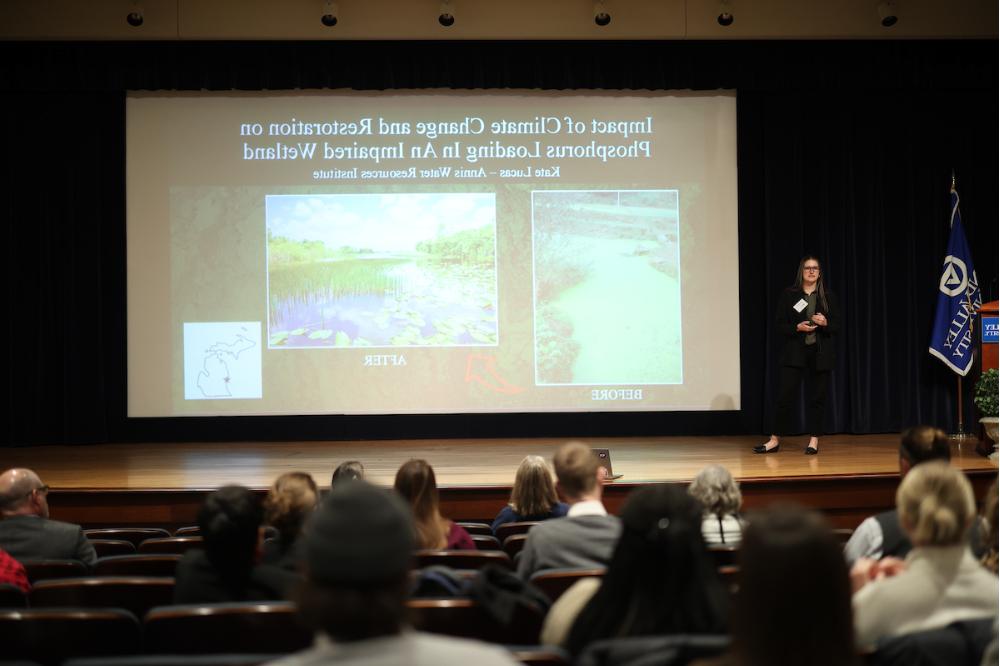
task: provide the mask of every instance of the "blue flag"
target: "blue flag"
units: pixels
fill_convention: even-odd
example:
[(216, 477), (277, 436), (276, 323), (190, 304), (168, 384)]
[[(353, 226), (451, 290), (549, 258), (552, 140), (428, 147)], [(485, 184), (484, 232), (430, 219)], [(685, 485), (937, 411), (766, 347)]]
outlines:
[(937, 304), (929, 352), (947, 365), (956, 373), (965, 376), (972, 367), (974, 346), (971, 326), (977, 310), (982, 306), (982, 299), (970, 252), (963, 228), (959, 210), (959, 198), (953, 184), (951, 192), (951, 231), (940, 280)]

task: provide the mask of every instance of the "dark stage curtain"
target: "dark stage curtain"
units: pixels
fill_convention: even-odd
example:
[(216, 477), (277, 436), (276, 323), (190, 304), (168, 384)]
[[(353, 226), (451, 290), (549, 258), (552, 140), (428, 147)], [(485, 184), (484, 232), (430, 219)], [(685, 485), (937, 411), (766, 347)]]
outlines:
[[(955, 378), (926, 352), (948, 229), (948, 184), (955, 169), (966, 227), (985, 297), (997, 298), (997, 41), (993, 41), (795, 42), (192, 43), (0, 44), (0, 139), (4, 148), (2, 221), (6, 233), (7, 333), (7, 428), (0, 445), (147, 440), (691, 434), (761, 433), (767, 431), (777, 358), (771, 325), (777, 293), (792, 281), (799, 256), (808, 252), (822, 257), (828, 284), (841, 298), (845, 319), (827, 417), (828, 432), (892, 432), (919, 422), (954, 428)], [(740, 325), (743, 403), (741, 412), (560, 415), (126, 419), (125, 350), (124, 98), (127, 90), (351, 88), (366, 89), (425, 88), (674, 89), (738, 89), (740, 265), (717, 267), (717, 271), (740, 271), (740, 313), (720, 313), (720, 325)], [(966, 422), (973, 421), (971, 401), (966, 399)]]

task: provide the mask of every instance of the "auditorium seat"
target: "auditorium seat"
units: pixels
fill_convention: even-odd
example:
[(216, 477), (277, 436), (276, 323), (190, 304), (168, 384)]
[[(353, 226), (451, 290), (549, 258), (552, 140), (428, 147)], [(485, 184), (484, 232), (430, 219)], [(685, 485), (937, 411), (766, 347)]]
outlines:
[(201, 536), (201, 530), (199, 526), (184, 526), (176, 529), (173, 536), (177, 537), (188, 536)]
[(465, 598), (431, 599), (421, 598), (407, 600), (409, 615), (416, 629), (433, 633), (481, 640), (494, 643), (526, 645), (537, 643), (544, 617), (543, 611), (534, 611), (524, 606), (517, 606), (510, 625), (504, 626), (495, 620), (473, 600)]
[(727, 544), (710, 544), (707, 547), (709, 553), (712, 557), (714, 562), (717, 566), (735, 565), (740, 551), (739, 546)]
[(571, 586), (581, 579), (594, 577), (603, 578), (605, 568), (573, 569), (549, 569), (540, 571), (531, 576), (530, 582), (544, 593), (554, 602)]
[(517, 534), (525, 534), (533, 527), (538, 524), (538, 521), (523, 521), (517, 522), (504, 523), (497, 528), (495, 535), (502, 543), (510, 536)]
[[(174, 654), (160, 655), (141, 655), (122, 657), (107, 657), (98, 659), (86, 658), (73, 659), (64, 662), (63, 666), (258, 666), (275, 660), (276, 654), (240, 654), (179, 655)], [(5, 662), (0, 662), (3, 666), (7, 666)]]
[(850, 528), (834, 528), (833, 532), (839, 542), (843, 545), (847, 543), (851, 537), (854, 530)]
[(583, 650), (574, 663), (578, 666), (599, 666), (625, 664), (655, 664), (659, 666), (682, 666), (707, 658), (713, 662), (712, 658), (725, 652), (729, 647), (731, 642), (730, 637), (724, 635), (693, 634), (687, 635), (645, 636), (604, 639), (592, 642)]
[(551, 646), (512, 646), (508, 645), (507, 648), (511, 653), (512, 657), (519, 662), (527, 666), (568, 666), (572, 663), (569, 655), (564, 650)]
[(422, 568), (435, 565), (440, 565), (456, 569), (479, 569), (488, 564), (495, 564), (509, 568), (513, 568), (511, 560), (506, 553), (498, 550), (492, 551), (478, 551), (464, 550), (444, 551), (420, 550), (415, 553), (415, 568)]
[(476, 546), (477, 550), (490, 551), (501, 551), (501, 546), (500, 541), (495, 537), (491, 535), (480, 535), (471, 535), (471, 537)]
[(94, 575), (103, 576), (134, 576), (173, 577), (181, 555), (175, 554), (138, 554), (134, 555), (113, 556), (99, 558), (93, 569)]
[(8, 584), (0, 584), (0, 608), (22, 608), (27, 606), (27, 598), (23, 591), (18, 587)]
[(47, 559), (33, 560), (27, 559), (21, 561), (30, 582), (34, 582), (42, 579), (76, 577), (88, 575), (88, 568), (82, 561), (71, 559)]
[(739, 584), (739, 577), (740, 567), (737, 565), (724, 565), (718, 567), (717, 571), (720, 579), (732, 597), (737, 593)]
[(512, 534), (503, 540), (503, 545), (502, 549), (506, 553), (513, 559), (522, 551), (527, 538), (527, 533), (521, 533), (519, 534)]
[(471, 535), (478, 535), (493, 536), (493, 533), (489, 524), (480, 522), (456, 522), (456, 524), (463, 528)]
[(140, 554), (182, 554), (193, 548), (201, 548), (204, 539), (200, 536), (189, 536), (187, 537), (176, 537), (154, 538), (145, 540), (138, 545), (137, 552)]
[(166, 577), (148, 577), (102, 576), (98, 577), (72, 578), (41, 581), (34, 586), (29, 595), (30, 604), (32, 608), (71, 606), (83, 607), (124, 608), (141, 619), (150, 608), (172, 603), (175, 579)]
[(240, 603), (164, 606), (150, 610), (145, 619), (145, 652), (161, 654), (266, 653), (272, 654), (296, 652), (312, 644), (312, 634), (298, 623), (294, 605), (288, 602), (247, 602)]
[(28, 659), (47, 666), (59, 664), (70, 657), (124, 655), (138, 653), (141, 645), (139, 622), (131, 612), (120, 609), (45, 608), (37, 609), (0, 610), (0, 645), (5, 659)]
[(167, 530), (160, 528), (122, 527), (118, 528), (110, 528), (92, 529), (84, 530), (84, 535), (91, 539), (101, 539), (124, 540), (130, 541), (137, 547), (142, 541), (152, 538), (163, 538), (171, 536)]
[(136, 547), (131, 541), (125, 540), (99, 539), (88, 539), (94, 548), (98, 557), (103, 557), (132, 554), (136, 554)]

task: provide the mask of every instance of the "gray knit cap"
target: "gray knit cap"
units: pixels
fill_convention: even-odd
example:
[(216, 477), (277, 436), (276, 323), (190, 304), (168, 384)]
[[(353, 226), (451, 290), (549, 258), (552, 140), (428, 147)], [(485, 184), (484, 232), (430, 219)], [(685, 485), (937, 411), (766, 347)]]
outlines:
[(362, 481), (337, 485), (324, 499), (307, 524), (305, 535), (305, 557), (310, 579), (319, 583), (342, 584), (366, 584), (390, 580), (404, 575), (411, 567), (415, 544), (413, 524), (409, 508), (395, 493), (381, 489)]

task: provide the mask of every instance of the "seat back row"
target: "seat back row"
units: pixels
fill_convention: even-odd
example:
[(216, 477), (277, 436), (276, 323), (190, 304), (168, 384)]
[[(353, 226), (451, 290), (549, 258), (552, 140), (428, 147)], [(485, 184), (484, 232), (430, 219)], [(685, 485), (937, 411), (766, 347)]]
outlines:
[(94, 567), (90, 568), (78, 560), (24, 560), (23, 563), (29, 580), (33, 583), (38, 580), (89, 576), (174, 576), (177, 564), (182, 556), (177, 554), (155, 554), (143, 555), (135, 554), (104, 557), (99, 558)]
[[(290, 653), (311, 645), (312, 635), (299, 623), (294, 606), (289, 601), (156, 607), (148, 611), (142, 624), (130, 611), (117, 608), (0, 609), (0, 640), (6, 659), (28, 659), (44, 664), (57, 664), (70, 657), (147, 654)], [(514, 645), (532, 645), (537, 643), (543, 617), (541, 613), (524, 608), (517, 610), (509, 625), (501, 626), (477, 603), (469, 599), (414, 599), (407, 602), (412, 624), (420, 630)]]

